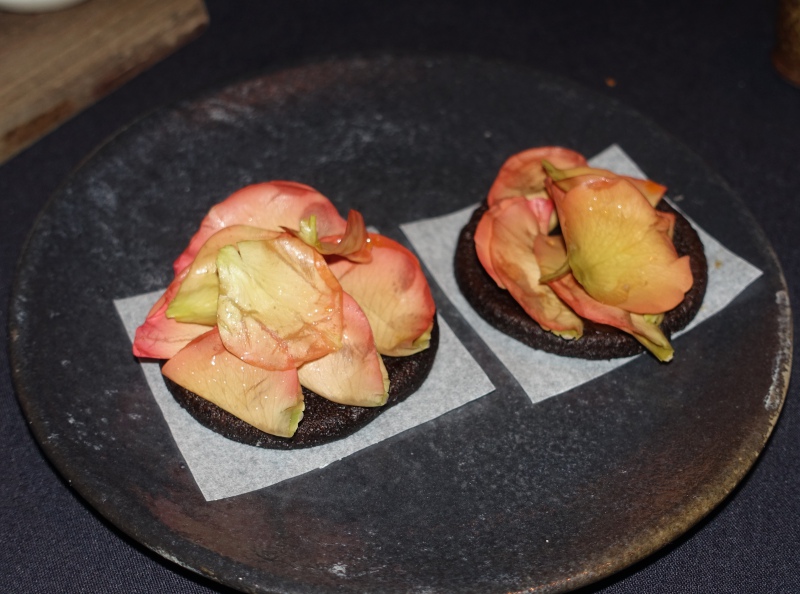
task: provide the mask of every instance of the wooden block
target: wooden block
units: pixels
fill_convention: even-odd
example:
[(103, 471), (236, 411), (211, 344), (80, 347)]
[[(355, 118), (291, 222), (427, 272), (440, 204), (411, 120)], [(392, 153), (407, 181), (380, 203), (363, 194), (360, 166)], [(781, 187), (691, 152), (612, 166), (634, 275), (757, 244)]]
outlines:
[(208, 14), (202, 0), (90, 0), (59, 12), (26, 15), (0, 12), (0, 164), (28, 146), (82, 109), (116, 88), (202, 32), (208, 24)]

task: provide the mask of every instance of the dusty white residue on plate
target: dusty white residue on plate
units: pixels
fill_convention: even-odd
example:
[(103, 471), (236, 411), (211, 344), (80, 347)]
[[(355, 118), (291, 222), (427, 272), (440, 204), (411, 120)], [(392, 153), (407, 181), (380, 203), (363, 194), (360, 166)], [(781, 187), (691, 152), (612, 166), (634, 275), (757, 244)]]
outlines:
[(779, 343), (784, 346), (776, 352), (773, 366), (771, 387), (764, 401), (765, 409), (769, 411), (778, 411), (790, 379), (793, 347), (793, 331), (790, 301), (787, 291), (781, 290), (775, 294), (775, 300), (779, 310), (778, 321), (778, 331)]

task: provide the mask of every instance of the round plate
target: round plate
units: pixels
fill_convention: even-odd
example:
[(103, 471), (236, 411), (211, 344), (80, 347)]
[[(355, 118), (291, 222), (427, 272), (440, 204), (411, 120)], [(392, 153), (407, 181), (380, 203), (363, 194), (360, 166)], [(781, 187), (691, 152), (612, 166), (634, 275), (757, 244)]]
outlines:
[[(724, 499), (752, 465), (777, 419), (784, 398), (791, 357), (790, 314), (783, 277), (768, 243), (740, 201), (695, 156), (647, 120), (615, 102), (526, 68), (468, 58), (386, 58), (324, 62), (261, 76), (157, 112), (133, 124), (91, 156), (50, 201), (35, 226), (21, 262), (12, 302), (11, 329), (14, 377), (22, 407), (43, 450), (69, 482), (98, 511), (138, 541), (167, 558), (228, 585), (253, 592), (451, 592), (564, 591), (596, 580), (643, 558), (687, 530)], [(533, 405), (435, 287), (440, 310), (489, 373), (498, 390), (455, 411), (327, 467), (256, 492), (210, 503), (202, 499), (147, 386), (111, 300), (162, 288), (170, 281), (170, 266), (209, 207), (246, 183), (287, 178), (313, 185), (340, 207), (360, 209), (369, 223), (395, 236), (401, 223), (451, 212), (481, 200), (505, 157), (527, 147), (557, 143), (590, 155), (618, 142), (647, 173), (687, 199), (680, 205), (692, 218), (729, 248), (765, 272), (726, 309), (677, 341), (677, 359), (667, 366), (645, 357), (557, 397)]]

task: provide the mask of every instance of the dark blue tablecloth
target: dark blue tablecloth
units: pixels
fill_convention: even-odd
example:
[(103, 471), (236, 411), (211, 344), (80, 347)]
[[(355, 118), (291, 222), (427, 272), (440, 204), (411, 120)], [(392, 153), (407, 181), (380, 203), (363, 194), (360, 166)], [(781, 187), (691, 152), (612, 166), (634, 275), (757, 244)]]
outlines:
[[(794, 311), (800, 304), (800, 91), (781, 80), (771, 67), (775, 4), (761, 0), (604, 0), (587, 2), (412, 0), (390, 3), (366, 0), (208, 1), (211, 26), (201, 37), (84, 112), (0, 168), (0, 321), (6, 329), (8, 300), (15, 265), (37, 213), (62, 180), (96, 146), (124, 124), (158, 106), (255, 71), (331, 56), (380, 51), (471, 54), (523, 64), (565, 77), (637, 109), (695, 151), (743, 197), (771, 241), (785, 272)], [(225, 590), (144, 549), (94, 513), (46, 461), (29, 432), (14, 395), (6, 352), (7, 335), (4, 331), (0, 375), (0, 592), (208, 592)], [(588, 590), (612, 594), (654, 592), (800, 592), (800, 393), (794, 381), (776, 429), (755, 467), (727, 500), (695, 529), (656, 555)]]

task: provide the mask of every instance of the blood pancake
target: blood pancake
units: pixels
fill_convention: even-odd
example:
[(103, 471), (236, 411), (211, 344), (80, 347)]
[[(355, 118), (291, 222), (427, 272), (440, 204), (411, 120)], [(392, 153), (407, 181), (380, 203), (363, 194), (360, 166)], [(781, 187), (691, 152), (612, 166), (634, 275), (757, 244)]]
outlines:
[(389, 395), (386, 404), (380, 407), (365, 407), (337, 404), (303, 387), (305, 407), (304, 416), (292, 438), (280, 437), (263, 432), (198, 395), (165, 378), (166, 385), (177, 402), (202, 425), (234, 441), (264, 448), (285, 450), (303, 448), (320, 445), (348, 436), (367, 424), (387, 409), (407, 398), (421, 386), (432, 368), (439, 341), (439, 328), (435, 315), (429, 348), (412, 355), (400, 357), (382, 356), (390, 381)]
[[(507, 290), (500, 288), (483, 268), (476, 254), (474, 236), (478, 223), (488, 207), (484, 202), (473, 214), (467, 225), (462, 229), (457, 245), (454, 264), (455, 277), (463, 295), (480, 316), (497, 329), (531, 347), (559, 355), (593, 360), (617, 358), (635, 355), (647, 350), (632, 336), (620, 330), (584, 319), (584, 333), (580, 339), (566, 340), (544, 329), (524, 311)], [(694, 283), (679, 305), (667, 312), (660, 327), (667, 337), (685, 327), (695, 316), (699, 310), (707, 287), (708, 271), (702, 241), (687, 219), (663, 200), (656, 206), (659, 211), (676, 214), (673, 241), (679, 256), (689, 255)]]

